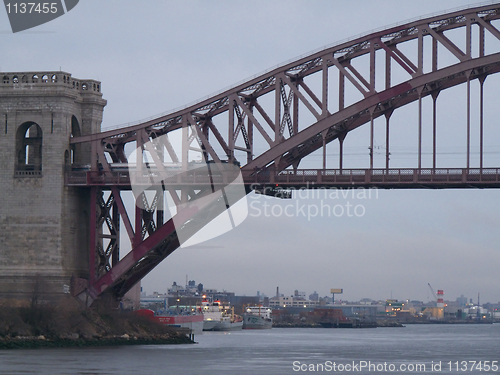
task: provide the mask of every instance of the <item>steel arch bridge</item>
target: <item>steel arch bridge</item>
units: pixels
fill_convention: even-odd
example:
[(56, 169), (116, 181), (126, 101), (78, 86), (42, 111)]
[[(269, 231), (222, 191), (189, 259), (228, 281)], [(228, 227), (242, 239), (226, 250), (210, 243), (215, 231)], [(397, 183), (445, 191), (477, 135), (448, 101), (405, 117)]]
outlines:
[[(500, 168), (483, 167), (484, 84), (487, 77), (500, 71), (500, 52), (489, 45), (500, 40), (500, 31), (492, 22), (500, 18), (500, 4), (491, 4), (426, 18), (366, 35), (344, 43), (329, 47), (289, 63), (189, 107), (134, 126), (73, 138), (70, 143), (91, 149), (91, 166), (85, 170), (76, 166), (66, 174), (66, 185), (91, 188), (90, 278), (74, 293), (91, 301), (106, 293), (118, 299), (180, 245), (174, 218), (181, 219), (184, 227), (194, 233), (206, 224), (207, 216), (181, 211), (182, 204), (206, 196), (228, 183), (227, 176), (220, 166), (239, 164), (247, 194), (252, 190), (273, 195), (281, 191), (275, 188), (324, 187), (348, 188), (357, 187), (401, 188), (500, 188)], [(440, 92), (462, 84), (467, 85), (467, 116), (466, 163), (460, 168), (436, 168), (437, 99)], [(390, 119), (395, 110), (414, 102), (418, 104), (417, 168), (390, 168)], [(370, 128), (368, 166), (363, 169), (345, 169), (343, 145), (346, 135), (364, 124)], [(207, 176), (190, 172), (160, 179), (153, 199), (147, 199), (145, 192), (158, 171), (168, 176), (168, 165), (178, 165), (185, 173), (188, 169), (188, 161), (190, 153), (198, 153), (206, 165), (218, 165), (220, 174)], [(471, 95), (472, 80), (479, 81), (479, 165), (471, 165)], [(432, 168), (422, 166), (423, 115), (422, 99), (432, 98)], [(386, 118), (385, 168), (374, 169), (374, 120), (380, 117)], [(129, 172), (132, 164), (146, 180), (133, 210), (127, 210), (121, 193), (134, 188), (134, 179)], [(333, 141), (339, 142), (338, 169), (326, 169), (326, 145)], [(132, 250), (120, 259), (120, 217), (130, 240)], [(165, 218), (163, 211), (165, 194), (169, 194), (179, 209), (173, 217)], [(315, 152), (322, 153), (322, 163), (308, 169), (299, 169), (300, 163)], [(213, 217), (221, 212), (207, 204), (199, 210)], [(449, 36), (460, 34), (459, 43)], [(138, 150), (132, 160), (130, 149)], [(140, 167), (141, 161), (147, 159), (145, 168)], [(179, 151), (177, 141), (183, 145)], [(230, 206), (226, 199), (225, 208)]]

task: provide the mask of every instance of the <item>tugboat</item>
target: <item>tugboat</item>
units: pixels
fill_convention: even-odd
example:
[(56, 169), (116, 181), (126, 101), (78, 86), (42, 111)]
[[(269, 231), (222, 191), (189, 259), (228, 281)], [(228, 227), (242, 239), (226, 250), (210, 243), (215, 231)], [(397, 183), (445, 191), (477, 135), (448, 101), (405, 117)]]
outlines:
[(271, 314), (272, 310), (268, 307), (256, 306), (250, 306), (245, 309), (246, 312), (243, 315), (243, 329), (272, 329), (272, 321)]
[(136, 315), (145, 316), (152, 320), (162, 324), (168, 325), (174, 327), (178, 327), (189, 328), (193, 334), (197, 335), (202, 333), (204, 321), (203, 323), (204, 315), (195, 312), (193, 313), (185, 313), (181, 314), (172, 312), (167, 310), (159, 312), (155, 312), (149, 309), (144, 309), (135, 311)]
[(234, 308), (229, 306), (230, 305), (223, 306), (220, 301), (209, 302), (206, 298), (202, 302), (201, 311), (204, 317), (203, 331), (224, 331), (241, 330), (243, 326), (243, 320), (241, 316), (234, 314)]

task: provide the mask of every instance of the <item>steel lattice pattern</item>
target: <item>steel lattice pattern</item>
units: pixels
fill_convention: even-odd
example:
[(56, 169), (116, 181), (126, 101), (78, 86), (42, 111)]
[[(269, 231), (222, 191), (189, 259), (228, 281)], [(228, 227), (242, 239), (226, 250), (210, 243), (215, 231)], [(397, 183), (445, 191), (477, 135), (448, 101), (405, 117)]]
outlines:
[[(131, 146), (154, 157), (149, 162), (156, 170), (165, 172), (164, 155), (173, 163), (182, 163), (183, 157), (194, 151), (199, 152), (204, 162), (239, 164), (247, 190), (279, 185), (285, 188), (335, 187), (342, 188), (356, 186), (390, 188), (500, 187), (499, 168), (483, 168), (483, 84), (488, 76), (500, 71), (500, 51), (486, 52), (486, 36), (500, 41), (500, 32), (491, 22), (500, 18), (500, 4), (494, 4), (454, 12), (397, 26), (330, 47), (294, 61), (194, 105), (170, 114), (130, 127), (71, 139), (73, 144), (91, 143), (92, 159), (89, 169), (67, 172), (67, 185), (92, 187), (94, 198), (102, 189), (109, 190), (116, 209), (107, 208), (106, 218), (112, 221), (121, 216), (132, 244), (132, 252), (115, 264), (109, 267), (109, 256), (98, 240), (99, 222), (93, 234), (93, 243), (103, 255), (100, 262), (110, 269), (106, 274), (91, 276), (88, 294), (93, 298), (110, 291), (119, 297), (178, 246), (175, 227), (156, 210), (156, 204), (135, 211), (135, 227), (131, 222), (119, 192), (130, 189), (133, 183), (147, 185), (155, 176), (150, 167), (133, 181), (124, 166), (131, 165), (126, 149)], [(463, 84), (467, 85), (467, 105), (470, 113), (470, 84), (474, 79), (480, 83), (480, 124), (481, 128), (479, 166), (471, 165), (470, 114), (467, 119), (467, 159), (462, 168), (436, 168), (436, 109), (439, 92)], [(418, 168), (392, 169), (390, 163), (389, 130), (391, 116), (395, 110), (411, 103), (418, 104)], [(225, 181), (224, 174), (207, 176), (202, 173), (185, 173), (164, 179), (161, 194), (168, 192), (176, 203), (198, 198)], [(344, 140), (347, 134), (365, 124), (370, 127), (369, 166), (364, 169), (344, 169)], [(422, 100), (427, 97), (432, 99), (433, 109), (432, 168), (422, 168)], [(385, 118), (387, 132), (384, 168), (374, 168), (374, 119)], [(339, 141), (339, 164), (337, 169), (326, 169), (326, 145), (333, 141)], [(323, 150), (322, 163), (312, 168), (300, 169), (299, 165), (308, 155)], [(462, 30), (465, 48), (459, 48), (447, 34), (452, 30)], [(347, 85), (361, 98), (353, 103), (346, 100)], [(441, 60), (437, 47), (445, 49), (454, 60)], [(184, 147), (180, 152), (176, 147), (175, 131)], [(186, 224), (195, 230), (200, 226), (188, 217)], [(329, 96), (338, 97), (338, 105), (332, 107)], [(377, 56), (386, 57), (382, 65)], [(479, 31), (476, 36), (472, 31), (473, 26)]]

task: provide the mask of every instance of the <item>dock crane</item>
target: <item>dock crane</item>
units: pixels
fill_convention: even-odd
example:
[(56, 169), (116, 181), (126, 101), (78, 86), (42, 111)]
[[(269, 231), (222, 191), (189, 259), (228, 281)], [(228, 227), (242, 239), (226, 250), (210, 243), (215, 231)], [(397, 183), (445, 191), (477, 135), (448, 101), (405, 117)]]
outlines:
[(434, 298), (436, 301), (436, 306), (439, 308), (444, 308), (444, 291), (442, 290), (438, 290), (437, 293), (436, 293), (430, 284), (429, 282), (428, 285), (430, 289), (434, 296)]
[(435, 301), (437, 302), (438, 299), (437, 296), (436, 292), (435, 292), (430, 283), (428, 283), (428, 286), (431, 291), (433, 296), (434, 296)]
[(443, 290), (438, 290), (436, 294), (430, 283), (428, 283), (428, 286), (432, 293), (434, 297), (434, 299), (436, 303), (436, 307), (429, 308), (429, 309), (432, 313), (432, 317), (436, 319), (440, 320), (444, 318), (444, 294)]

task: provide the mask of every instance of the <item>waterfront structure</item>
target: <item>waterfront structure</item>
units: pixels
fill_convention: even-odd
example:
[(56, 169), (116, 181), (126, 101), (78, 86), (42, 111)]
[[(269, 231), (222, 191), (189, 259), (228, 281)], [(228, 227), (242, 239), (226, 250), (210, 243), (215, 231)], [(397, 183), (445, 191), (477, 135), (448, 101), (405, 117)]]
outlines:
[(274, 308), (285, 308), (296, 307), (309, 308), (314, 307), (318, 305), (318, 301), (311, 301), (307, 300), (302, 297), (292, 296), (280, 296), (278, 297), (273, 297), (269, 299), (269, 307)]
[(375, 317), (380, 316), (384, 310), (384, 306), (380, 305), (373, 305), (359, 304), (353, 303), (355, 304), (339, 304), (333, 305), (330, 307), (337, 309), (341, 309), (343, 316), (348, 317), (360, 317), (358, 318)]
[(466, 307), (467, 303), (467, 297), (464, 297), (463, 293), (461, 296), (456, 298), (456, 301), (459, 307)]
[(312, 301), (319, 302), (319, 296), (317, 292), (315, 290), (314, 293), (310, 294), (309, 296), (309, 300)]
[(42, 293), (62, 294), (69, 291), (72, 277), (85, 279), (89, 278), (90, 196), (88, 189), (65, 186), (65, 172), (72, 167), (90, 164), (90, 145), (70, 144), (71, 138), (100, 133), (103, 111), (106, 101), (102, 97), (100, 82), (90, 79), (77, 79), (67, 72), (57, 71), (0, 73), (0, 116), (2, 125), (0, 132), (0, 298), (17, 298), (30, 297), (35, 289)]

